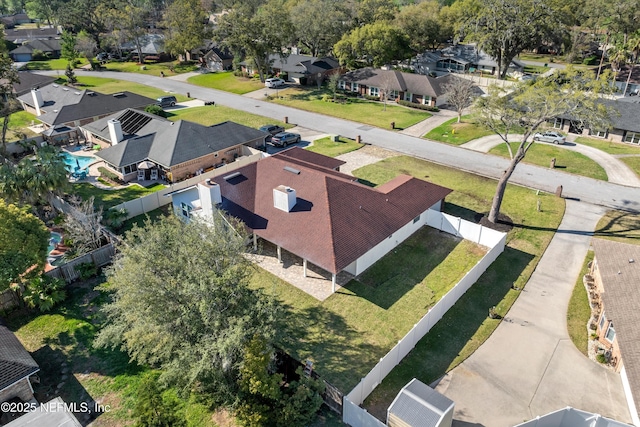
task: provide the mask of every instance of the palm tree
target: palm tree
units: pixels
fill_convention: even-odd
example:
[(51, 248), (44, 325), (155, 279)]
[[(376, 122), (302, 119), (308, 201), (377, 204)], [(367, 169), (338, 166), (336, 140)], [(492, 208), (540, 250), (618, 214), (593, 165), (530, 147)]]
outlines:
[(627, 93), (629, 83), (640, 53), (640, 33), (636, 32), (628, 39), (627, 46), (631, 59), (631, 64), (623, 93), (623, 95)]

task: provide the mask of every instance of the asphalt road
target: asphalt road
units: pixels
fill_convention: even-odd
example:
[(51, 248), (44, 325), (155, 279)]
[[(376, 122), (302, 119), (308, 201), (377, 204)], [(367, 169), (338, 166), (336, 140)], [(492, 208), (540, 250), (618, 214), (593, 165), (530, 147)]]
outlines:
[[(189, 93), (192, 97), (280, 120), (288, 117), (289, 122), (324, 133), (343, 135), (354, 139), (359, 134), (363, 142), (484, 176), (498, 178), (508, 165), (508, 160), (491, 155), (468, 150), (350, 121), (313, 113), (217, 90), (199, 87), (184, 82), (141, 74), (103, 71), (78, 71), (75, 75), (111, 78), (125, 80), (153, 86), (172, 93)], [(553, 193), (562, 184), (564, 196), (616, 209), (640, 211), (640, 188), (633, 188), (564, 173), (526, 164), (519, 164), (509, 182)], [(60, 75), (61, 71), (45, 71), (41, 74)]]

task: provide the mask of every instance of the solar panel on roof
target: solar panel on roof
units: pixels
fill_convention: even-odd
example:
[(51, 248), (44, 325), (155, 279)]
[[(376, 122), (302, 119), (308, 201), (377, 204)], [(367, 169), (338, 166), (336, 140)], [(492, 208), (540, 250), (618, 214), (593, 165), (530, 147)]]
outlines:
[(120, 116), (119, 120), (121, 124), (123, 132), (127, 134), (134, 134), (138, 132), (144, 126), (151, 121), (151, 117), (140, 113), (134, 110), (127, 110)]

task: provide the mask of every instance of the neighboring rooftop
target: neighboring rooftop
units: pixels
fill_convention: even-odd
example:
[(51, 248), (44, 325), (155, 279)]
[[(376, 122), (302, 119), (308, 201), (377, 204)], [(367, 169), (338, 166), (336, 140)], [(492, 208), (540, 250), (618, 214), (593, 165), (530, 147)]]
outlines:
[(341, 80), (348, 82), (355, 82), (364, 85), (381, 88), (389, 85), (389, 89), (413, 94), (426, 95), (437, 97), (443, 95), (445, 91), (444, 85), (450, 82), (450, 75), (436, 78), (420, 74), (406, 73), (395, 70), (385, 70), (368, 67), (348, 72), (341, 77)]
[(0, 320), (0, 392), (21, 379), (26, 378), (40, 370), (38, 365), (29, 353), (14, 334)]
[(454, 402), (425, 384), (414, 378), (411, 382), (404, 387), (398, 394), (388, 409), (389, 417), (393, 416), (405, 423), (404, 425), (415, 427), (437, 427), (448, 413), (453, 411)]
[(514, 427), (629, 427), (628, 424), (620, 422), (604, 417), (600, 415), (584, 411), (570, 407), (565, 408), (542, 416), (539, 416), (532, 420), (519, 424)]
[(42, 426), (51, 427), (81, 427), (82, 425), (70, 410), (66, 410), (67, 406), (61, 397), (57, 397), (45, 403), (36, 410), (25, 414), (5, 425), (4, 427), (38, 427)]
[(297, 147), (293, 147), (278, 153), (279, 155), (300, 160), (306, 162), (324, 167), (330, 169), (336, 170), (347, 162), (330, 157)]
[(38, 28), (40, 29), (35, 28), (19, 29), (17, 28), (5, 30), (6, 40), (11, 41), (18, 44), (26, 41), (40, 39), (48, 39), (57, 38), (60, 36), (60, 32), (58, 28), (44, 27)]
[(607, 318), (615, 323), (615, 330), (622, 358), (635, 402), (636, 408), (640, 408), (640, 330), (638, 326), (640, 322), (640, 245), (635, 245), (602, 239), (593, 239), (592, 243), (599, 272), (601, 277), (604, 290), (602, 297)]
[[(17, 96), (23, 95), (23, 94), (28, 92), (32, 89), (47, 85), (55, 81), (55, 77), (38, 74), (26, 71), (19, 71), (18, 74), (19, 82), (13, 84), (14, 91)], [(6, 80), (0, 80), (0, 82), (6, 82)]]
[[(223, 199), (222, 208), (231, 215), (237, 217), (259, 236), (295, 254), (332, 273), (338, 273), (378, 244), (444, 198), (451, 190), (416, 178), (401, 176), (395, 178), (403, 183), (385, 193), (354, 181), (354, 177), (333, 170), (286, 154), (272, 156), (240, 168), (227, 179), (217, 179)], [(273, 190), (282, 186), (295, 190), (297, 198), (291, 212), (286, 212), (274, 207)]]

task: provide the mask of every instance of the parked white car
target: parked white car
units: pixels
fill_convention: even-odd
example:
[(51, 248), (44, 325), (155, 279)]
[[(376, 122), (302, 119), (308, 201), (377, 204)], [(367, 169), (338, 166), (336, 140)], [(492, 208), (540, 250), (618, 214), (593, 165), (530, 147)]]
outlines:
[(278, 78), (270, 78), (265, 80), (265, 86), (268, 88), (274, 88), (282, 86), (285, 84), (285, 80)]
[(549, 131), (541, 133), (537, 133), (533, 136), (534, 141), (539, 141), (557, 144), (565, 144), (566, 140), (566, 137), (554, 131)]

